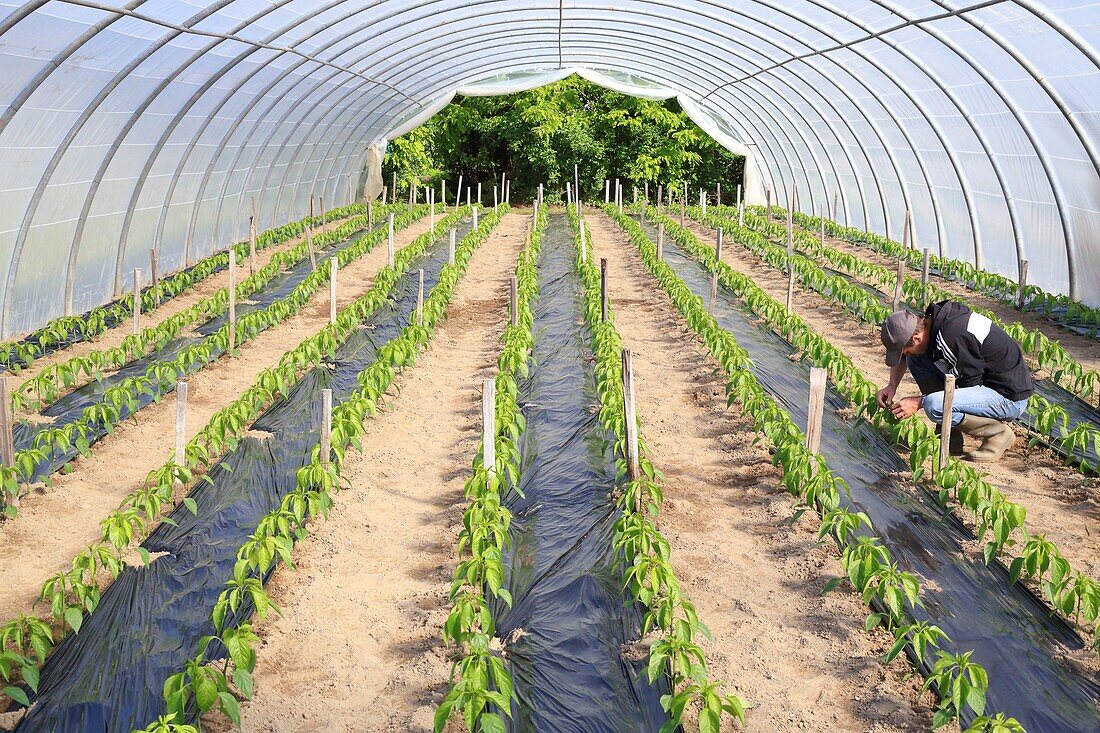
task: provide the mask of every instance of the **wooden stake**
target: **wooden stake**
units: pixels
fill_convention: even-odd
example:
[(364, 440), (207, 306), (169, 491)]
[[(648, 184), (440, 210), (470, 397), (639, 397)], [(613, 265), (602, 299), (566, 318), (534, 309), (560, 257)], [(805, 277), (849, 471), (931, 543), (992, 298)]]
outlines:
[(605, 178), (605, 204), (610, 204), (610, 180)]
[(249, 265), (250, 271), (250, 276), (255, 274), (256, 266), (257, 232), (258, 226), (258, 222), (255, 198), (251, 197), (252, 214), (249, 222), (250, 234)]
[(573, 188), (576, 199), (579, 207), (582, 198), (581, 195), (579, 183), (579, 166), (575, 162), (574, 169), (574, 184)]
[(236, 322), (236, 254), (235, 249), (231, 247), (229, 250), (229, 256), (228, 277), (229, 281), (228, 292), (228, 323), (229, 327), (228, 338), (228, 350), (232, 352), (236, 343), (235, 334)]
[(601, 320), (606, 322), (608, 317), (608, 276), (607, 272), (608, 262), (607, 258), (601, 258), (600, 262), (601, 282)]
[(566, 197), (567, 205), (573, 203), (572, 192), (572, 187), (571, 183), (567, 181), (566, 184)]
[(952, 421), (953, 402), (955, 390), (956, 376), (948, 374), (945, 378), (943, 408), (943, 414), (941, 424), (939, 470), (943, 470), (946, 466), (949, 458), (950, 436), (953, 428)]
[(332, 389), (322, 389), (322, 418), (320, 448), (320, 457), (323, 465), (327, 467), (330, 465), (331, 457), (332, 406)]
[(704, 218), (707, 214), (707, 198), (705, 192), (705, 190), (701, 188), (699, 192), (700, 204), (701, 211)]
[(825, 213), (826, 212), (822, 211), (820, 217), (820, 241), (824, 246), (826, 238), (825, 223)]
[(795, 271), (793, 265), (793, 261), (789, 261), (788, 270), (789, 268), (788, 279), (788, 283), (786, 299), (786, 310), (793, 313), (793, 295), (795, 280)]
[(14, 422), (11, 399), (11, 379), (7, 377), (0, 377), (0, 465), (7, 467), (14, 467), (14, 445), (13, 434)]
[(479, 215), (480, 209), (475, 207), (473, 210), (473, 227), (476, 231), (479, 225)]
[(456, 228), (452, 227), (449, 233), (448, 258), (448, 264), (454, 267), (455, 261), (456, 240), (457, 232)]
[(397, 183), (397, 176), (396, 171), (392, 171), (392, 185), (390, 190), (392, 191), (394, 204), (396, 204), (397, 198), (397, 190), (398, 192)]
[(498, 186), (494, 185), (493, 193), (494, 207), (494, 214), (497, 213), (499, 201), (498, 200)]
[(384, 185), (382, 192), (382, 198), (381, 202), (383, 206), (386, 206), (388, 202), (389, 188)]
[(395, 251), (394, 228), (395, 214), (391, 212), (388, 218), (388, 237), (387, 241), (388, 261), (388, 266), (392, 269), (394, 266)]
[(416, 319), (417, 325), (422, 326), (423, 324), (423, 312), (424, 290), (424, 272), (423, 268), (418, 270), (419, 275), (418, 292), (416, 310)]
[(477, 202), (480, 207), (482, 200), (482, 182), (479, 181), (477, 185)]
[[(177, 403), (175, 426), (175, 448), (174, 463), (179, 466), (184, 466), (186, 459), (186, 413), (189, 385), (189, 381), (178, 381), (176, 385)], [(182, 482), (177, 481), (177, 486)]]
[(1025, 301), (1025, 293), (1027, 285), (1028, 273), (1028, 260), (1021, 260), (1019, 264), (1019, 280), (1016, 304), (1017, 309), (1022, 309)]
[(373, 206), (371, 201), (368, 201), (367, 204), (368, 228), (373, 228)]
[[(641, 474), (639, 463), (638, 450), (637, 420), (635, 394), (631, 354), (629, 350), (623, 349), (621, 354), (626, 437), (627, 479), (633, 481), (637, 480)], [(640, 505), (640, 495), (637, 502)], [(635, 509), (640, 509), (639, 505)]]
[(736, 201), (736, 205), (740, 208), (742, 204), (742, 185), (738, 183), (737, 190)]
[(708, 309), (708, 314), (714, 317), (717, 296), (718, 288), (718, 273), (714, 272), (712, 276), (709, 302)]
[(911, 247), (910, 232), (910, 227), (911, 215), (910, 210), (906, 209), (903, 227), (903, 249), (907, 250)]
[(472, 204), (472, 194), (471, 187), (467, 186), (466, 189), (466, 208), (470, 208)]
[(922, 287), (927, 288), (929, 280), (930, 266), (930, 252), (929, 248), (924, 248), (923, 253), (922, 276), (921, 275)]
[(892, 305), (892, 311), (897, 311), (900, 306), (902, 298), (905, 275), (905, 265), (903, 256), (898, 256), (897, 277)]
[(644, 198), (645, 202), (648, 202), (649, 194), (649, 182), (647, 179), (644, 183)]
[(662, 212), (663, 194), (663, 186), (659, 185), (658, 187), (656, 203), (657, 209), (657, 216), (660, 217)]
[(806, 439), (806, 447), (813, 454), (819, 453), (822, 430), (822, 426), (827, 378), (827, 369), (812, 366), (810, 373), (810, 382)]
[(316, 272), (317, 268), (316, 253), (313, 245), (312, 234), (312, 223), (306, 225), (305, 233), (308, 252), (311, 264), (312, 271)]
[(512, 276), (510, 280), (510, 303), (511, 325), (514, 326), (518, 326), (519, 322), (518, 303), (518, 280), (516, 276)]
[(161, 294), (159, 288), (159, 279), (158, 252), (155, 248), (150, 250), (151, 262), (151, 272), (153, 292), (154, 293), (155, 307), (159, 308), (162, 303)]
[(495, 474), (495, 381), (491, 379), (484, 379), (482, 391), (482, 447), (483, 467), (491, 474)]
[(430, 230), (433, 238), (435, 234), (435, 208), (434, 189), (432, 189), (427, 192), (426, 198), (428, 199), (430, 210)]
[(739, 227), (744, 227), (744, 203), (743, 201), (739, 203), (738, 210), (738, 223)]
[(441, 179), (441, 204), (443, 213), (446, 213), (446, 205), (447, 207), (446, 198), (446, 181)]
[(633, 192), (633, 205), (637, 205), (638, 201), (638, 189), (636, 185), (632, 186)]
[(664, 224), (660, 223), (658, 226), (657, 251), (657, 260), (663, 260), (663, 252), (664, 228)]
[(685, 226), (686, 202), (686, 192), (685, 196), (681, 198), (680, 205), (680, 226), (683, 227)]
[(463, 174), (460, 174), (456, 190), (455, 201), (455, 206), (457, 210), (461, 205), (461, 199), (463, 178)]
[(722, 261), (723, 233), (723, 228), (718, 226), (717, 231), (715, 251), (716, 258), (718, 262)]
[(141, 300), (141, 272), (140, 268), (135, 268), (133, 272), (133, 332), (134, 335), (140, 335)]
[(771, 192), (770, 188), (765, 189), (766, 203), (766, 219), (771, 219)]
[(335, 324), (337, 317), (337, 302), (338, 260), (335, 255), (329, 260), (330, 266), (330, 324)]
[(721, 184), (719, 181), (716, 185), (716, 206), (721, 207)]

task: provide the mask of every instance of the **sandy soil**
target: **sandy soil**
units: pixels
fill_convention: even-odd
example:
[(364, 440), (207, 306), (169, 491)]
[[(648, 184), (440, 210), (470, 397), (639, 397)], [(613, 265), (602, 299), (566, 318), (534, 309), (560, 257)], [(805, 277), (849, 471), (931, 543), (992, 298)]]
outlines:
[(793, 500), (782, 490), (779, 471), (771, 466), (767, 451), (752, 444), (756, 435), (751, 423), (735, 409), (726, 410), (723, 381), (718, 367), (693, 336), (615, 224), (601, 214), (589, 214), (595, 254), (609, 258), (610, 293), (619, 334), (634, 356), (640, 420), (656, 467), (665, 473), (666, 507), (659, 524), (672, 544), (674, 569), (716, 640), (704, 643), (712, 673), (754, 706), (747, 716), (749, 731), (926, 731), (931, 715), (931, 696), (919, 696), (919, 686), (903, 677), (911, 671), (903, 659), (885, 667), (875, 658), (888, 648), (891, 637), (881, 630), (869, 635), (861, 625), (868, 611), (854, 593), (819, 594), (828, 579), (843, 574), (834, 545), (815, 546), (817, 519), (808, 514), (790, 528)]
[[(1095, 478), (1090, 478), (1065, 465), (1055, 453), (1042, 447), (1027, 449), (1023, 430), (1019, 427), (1017, 443), (998, 463), (983, 466), (992, 484), (1002, 490), (1009, 499), (1024, 506), (1027, 511), (1026, 523), (1030, 532), (1045, 534), (1074, 566), (1094, 578), (1100, 578), (1100, 486)], [(794, 309), (816, 333), (824, 334), (853, 361), (866, 377), (884, 385), (890, 378), (883, 359), (883, 350), (876, 331), (817, 294), (796, 284)], [(723, 259), (735, 270), (750, 275), (759, 286), (780, 302), (785, 302), (787, 277), (769, 266), (745, 248), (731, 243), (724, 248)], [(700, 223), (688, 224), (697, 235), (711, 242), (715, 233)], [(899, 391), (899, 395), (920, 393), (907, 377)], [(967, 437), (967, 449), (977, 447), (977, 442)], [(957, 513), (969, 523), (967, 513)]]
[[(94, 446), (91, 458), (77, 458), (72, 474), (55, 476), (52, 488), (34, 487), (22, 500), (18, 517), (0, 524), (0, 576), (5, 580), (0, 595), (0, 619), (10, 618), (18, 612), (28, 612), (43, 583), (51, 574), (68, 568), (73, 557), (99, 536), (99, 524), (130, 492), (140, 487), (150, 471), (168, 459), (175, 445), (175, 396), (169, 396), (164, 402), (148, 406)], [(190, 377), (187, 429), (188, 440), (201, 430), (213, 414), (234, 400), (262, 370), (278, 364), (283, 354), (327, 324), (329, 313), (329, 289), (323, 286), (301, 313), (241, 347), (239, 358), (223, 358)], [(384, 244), (340, 271), (338, 302), (340, 309), (370, 289), (374, 274), (386, 264), (387, 252)], [(426, 219), (396, 233), (395, 244), (402, 248), (429, 228)]]
[[(119, 347), (125, 338), (132, 334), (132, 320), (117, 325), (92, 341), (78, 343), (68, 348), (59, 350), (37, 360), (17, 375), (8, 375), (13, 382), (13, 390), (48, 366), (66, 361), (79, 356), (85, 356), (93, 351)], [(185, 310), (227, 286), (228, 282), (226, 271), (209, 277), (195, 285), (191, 290), (163, 303), (160, 308), (142, 314), (140, 324), (143, 329), (156, 325)], [(284, 243), (257, 250), (257, 269), (264, 267), (271, 259), (275, 253), (289, 249), (304, 241), (304, 237), (290, 240)], [(346, 219), (330, 222), (324, 227), (325, 231), (338, 228)], [(238, 276), (248, 277), (247, 259), (244, 260), (243, 271), (238, 270)]]
[(493, 375), (507, 311), (508, 283), (529, 219), (511, 214), (475, 253), (468, 271), (457, 287), (447, 320), (413, 368), (398, 377), (397, 408), (368, 420), (363, 452), (350, 453), (343, 472), (346, 485), (328, 519), (293, 550), (299, 572), (279, 572), (269, 587), (284, 616), (261, 625), (255, 699), (242, 706), (242, 731), (431, 731), (434, 711), (446, 691), (451, 662), (440, 636), (449, 609), (448, 592), (464, 501), (463, 488), (480, 433), (480, 380)]
[[(1088, 369), (1100, 369), (1100, 340), (1087, 337), (1059, 327), (1041, 315), (1026, 311), (1020, 311), (997, 299), (978, 293), (961, 284), (931, 275), (933, 282), (961, 300), (991, 311), (1003, 322), (1007, 324), (1018, 322), (1030, 329), (1039, 331), (1052, 340), (1060, 342), (1065, 349)], [(840, 250), (892, 269), (896, 268), (896, 261), (867, 247), (827, 236), (826, 244)], [(1096, 395), (1091, 400), (1096, 403)]]

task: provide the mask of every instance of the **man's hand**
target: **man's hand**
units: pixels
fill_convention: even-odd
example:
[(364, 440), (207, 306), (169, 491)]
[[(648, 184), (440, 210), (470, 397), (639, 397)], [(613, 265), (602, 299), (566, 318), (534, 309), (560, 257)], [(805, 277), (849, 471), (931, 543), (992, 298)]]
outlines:
[(916, 396), (903, 398), (892, 404), (890, 408), (892, 413), (896, 418), (901, 419), (909, 417), (917, 412), (922, 407), (922, 397)]
[(895, 393), (895, 389), (888, 385), (879, 390), (877, 394), (877, 402), (879, 406), (884, 409), (890, 407)]

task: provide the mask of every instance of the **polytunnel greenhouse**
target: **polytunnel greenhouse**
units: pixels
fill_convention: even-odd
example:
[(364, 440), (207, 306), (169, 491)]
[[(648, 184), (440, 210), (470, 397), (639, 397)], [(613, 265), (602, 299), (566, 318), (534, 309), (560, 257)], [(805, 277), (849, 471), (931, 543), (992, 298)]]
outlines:
[(420, 2), (0, 0), (0, 732), (372, 731), (608, 733), (820, 732), (1100, 733), (1100, 4), (991, 0), (975, 3), (788, 0), (566, 2)]

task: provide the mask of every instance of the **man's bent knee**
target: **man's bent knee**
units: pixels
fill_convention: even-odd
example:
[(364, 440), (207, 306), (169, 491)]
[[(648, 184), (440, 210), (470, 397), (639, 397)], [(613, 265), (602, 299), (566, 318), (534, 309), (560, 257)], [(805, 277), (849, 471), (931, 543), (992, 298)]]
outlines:
[(929, 419), (936, 423), (940, 422), (943, 416), (944, 396), (943, 391), (939, 391), (924, 396), (923, 405), (925, 413)]

